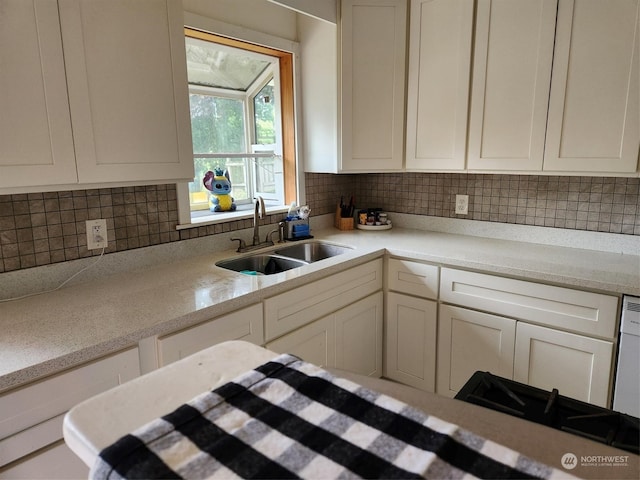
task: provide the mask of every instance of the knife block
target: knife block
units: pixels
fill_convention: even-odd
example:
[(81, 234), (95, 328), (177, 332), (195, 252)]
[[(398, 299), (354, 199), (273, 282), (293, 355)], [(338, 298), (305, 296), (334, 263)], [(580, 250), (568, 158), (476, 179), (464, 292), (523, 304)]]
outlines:
[(340, 230), (354, 230), (354, 219), (351, 217), (346, 218), (342, 218), (341, 215), (340, 205), (338, 203), (336, 210), (334, 222), (334, 226)]

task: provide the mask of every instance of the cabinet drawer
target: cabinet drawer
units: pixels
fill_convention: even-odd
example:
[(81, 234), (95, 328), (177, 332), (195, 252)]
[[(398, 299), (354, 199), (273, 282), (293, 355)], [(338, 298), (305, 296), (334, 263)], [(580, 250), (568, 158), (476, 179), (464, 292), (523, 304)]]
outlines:
[(138, 348), (128, 350), (61, 374), (1, 395), (0, 402), (0, 465), (8, 463), (29, 453), (61, 439), (62, 435), (62, 419), (67, 410), (84, 400), (134, 378), (140, 374), (139, 367)]
[(158, 358), (160, 367), (166, 365), (218, 343), (231, 340), (242, 340), (259, 345), (264, 344), (262, 304), (257, 304), (185, 330), (158, 339)]
[(388, 265), (388, 276), (387, 285), (389, 289), (402, 293), (430, 299), (437, 299), (438, 295), (438, 281), (439, 267), (407, 260), (390, 258)]
[(265, 300), (264, 304), (265, 312), (265, 332), (266, 340), (270, 340), (335, 311), (364, 297), (382, 288), (382, 259), (374, 261), (308, 284), (291, 290), (285, 293)]
[(442, 301), (499, 314), (536, 323), (587, 334), (610, 338), (615, 338), (618, 298), (614, 296), (593, 293), (561, 287), (511, 279), (485, 274), (443, 268), (441, 272), (440, 297)]

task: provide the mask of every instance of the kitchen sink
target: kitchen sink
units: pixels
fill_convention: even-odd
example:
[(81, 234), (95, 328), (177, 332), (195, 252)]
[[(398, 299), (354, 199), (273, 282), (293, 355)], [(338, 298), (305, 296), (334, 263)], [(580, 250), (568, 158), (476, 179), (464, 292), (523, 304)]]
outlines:
[(351, 249), (347, 247), (320, 242), (309, 242), (289, 246), (275, 250), (275, 253), (279, 255), (296, 259), (309, 263), (321, 260), (345, 253)]
[(250, 255), (223, 260), (216, 263), (219, 267), (247, 274), (260, 274), (267, 275), (279, 273), (317, 261), (332, 257), (349, 251), (352, 248), (316, 241), (314, 242), (302, 243), (279, 248), (272, 252), (266, 253), (258, 253)]
[(239, 272), (249, 274), (259, 274), (268, 275), (282, 272), (305, 265), (307, 263), (290, 258), (285, 258), (277, 255), (261, 254), (256, 254), (248, 256), (219, 261), (215, 264), (220, 267)]

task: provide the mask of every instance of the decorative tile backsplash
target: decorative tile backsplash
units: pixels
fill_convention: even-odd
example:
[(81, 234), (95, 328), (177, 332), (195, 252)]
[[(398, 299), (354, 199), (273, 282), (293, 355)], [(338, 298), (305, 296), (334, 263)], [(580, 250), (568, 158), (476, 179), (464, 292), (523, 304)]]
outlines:
[[(353, 194), (358, 207), (380, 207), (389, 212), (393, 212), (583, 230), (640, 235), (640, 178), (569, 177), (510, 175), (392, 173), (386, 174), (305, 174), (307, 202), (315, 215), (333, 213), (342, 194), (347, 198)], [(252, 219), (241, 220), (177, 231), (177, 209), (175, 185), (158, 185), (10, 195), (0, 195), (0, 273), (97, 255), (101, 252), (86, 249), (85, 220), (105, 218), (110, 236), (107, 252), (114, 252), (248, 228), (252, 226)], [(469, 213), (465, 216), (454, 215), (455, 194), (469, 194)], [(262, 220), (261, 224), (277, 223), (283, 216), (274, 215)]]
[[(640, 235), (640, 178), (546, 176), (471, 174), (430, 174), (411, 173), (407, 174), (366, 174), (356, 176), (355, 191), (358, 205), (379, 206), (390, 212), (396, 212), (443, 217), (451, 217), (485, 221), (635, 235)], [(465, 194), (469, 196), (468, 215), (455, 215), (455, 194)]]

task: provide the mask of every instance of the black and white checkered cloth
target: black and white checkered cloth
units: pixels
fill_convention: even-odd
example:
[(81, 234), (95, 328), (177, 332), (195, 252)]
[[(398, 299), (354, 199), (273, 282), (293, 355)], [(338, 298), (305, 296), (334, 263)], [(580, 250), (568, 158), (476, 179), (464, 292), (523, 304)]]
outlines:
[(334, 377), (324, 370), (289, 355), (281, 356), (210, 392), (201, 395), (167, 415), (153, 421), (103, 450), (90, 472), (90, 478), (100, 479), (161, 478), (374, 478), (567, 478), (567, 474), (527, 458), (512, 450), (422, 412), (388, 396), (372, 391), (350, 381)]

